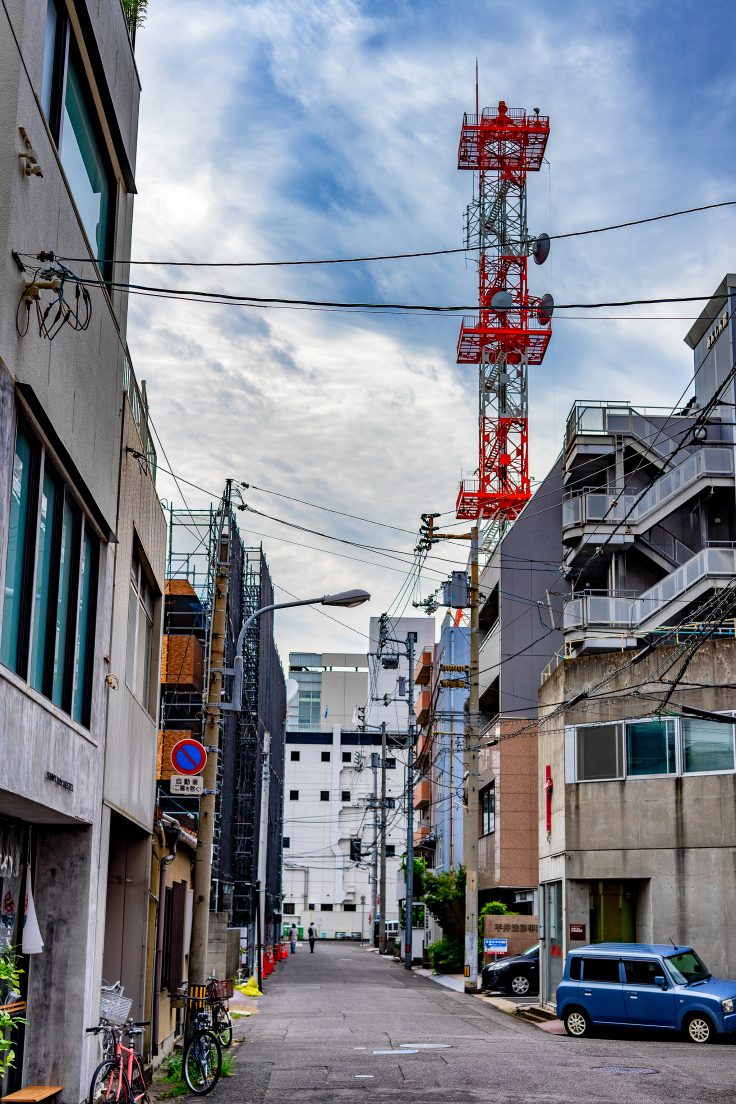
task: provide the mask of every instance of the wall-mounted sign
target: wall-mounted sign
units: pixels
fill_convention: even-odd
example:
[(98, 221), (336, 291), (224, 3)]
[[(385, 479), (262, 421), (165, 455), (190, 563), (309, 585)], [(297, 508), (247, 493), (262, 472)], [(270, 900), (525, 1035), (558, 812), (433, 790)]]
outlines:
[(569, 937), (570, 941), (586, 941), (586, 924), (569, 923)]
[(720, 335), (726, 328), (728, 324), (729, 316), (728, 311), (725, 311), (721, 317), (717, 322), (707, 339), (707, 349), (710, 350), (712, 346)]
[(51, 771), (47, 771), (45, 776), (47, 780), (52, 782), (58, 786), (70, 792), (74, 792), (74, 786), (72, 782), (63, 779)]
[(187, 738), (177, 741), (171, 750), (171, 761), (175, 771), (181, 775), (193, 776), (198, 774), (204, 769), (207, 759), (207, 753), (205, 747), (198, 741), (192, 738)]
[(197, 776), (172, 775), (170, 779), (170, 790), (171, 794), (187, 796), (198, 796), (203, 793), (204, 781), (201, 775)]

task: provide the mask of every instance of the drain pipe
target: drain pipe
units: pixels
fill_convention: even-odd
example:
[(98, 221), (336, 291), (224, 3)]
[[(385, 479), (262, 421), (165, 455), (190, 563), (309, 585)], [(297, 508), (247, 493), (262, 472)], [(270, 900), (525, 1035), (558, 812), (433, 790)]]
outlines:
[(173, 860), (177, 851), (179, 822), (163, 813), (161, 821), (162, 831), (169, 853), (159, 860), (159, 874), (156, 949), (151, 1021), (151, 1040), (153, 1053), (158, 1056), (159, 1048), (158, 1036), (160, 1016), (160, 1001), (164, 930), (164, 904), (166, 868)]

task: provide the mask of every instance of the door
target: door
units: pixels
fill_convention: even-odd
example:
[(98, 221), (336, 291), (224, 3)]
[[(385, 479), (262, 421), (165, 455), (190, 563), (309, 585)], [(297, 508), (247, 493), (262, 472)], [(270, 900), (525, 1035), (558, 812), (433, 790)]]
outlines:
[(674, 987), (672, 981), (668, 979), (668, 988), (664, 990), (654, 983), (655, 976), (668, 977), (663, 964), (656, 960), (642, 959), (640, 960), (624, 960), (624, 1005), (628, 1022), (645, 1026), (675, 1028), (676, 1022)]
[(592, 943), (609, 942), (636, 942), (636, 909), (639, 892), (639, 883), (632, 881), (596, 881), (590, 883), (590, 930)]
[(579, 988), (579, 1002), (587, 1012), (594, 1023), (625, 1023), (626, 1017), (624, 1008), (623, 987), (620, 975), (620, 963), (618, 959), (599, 957), (584, 957), (582, 979)]

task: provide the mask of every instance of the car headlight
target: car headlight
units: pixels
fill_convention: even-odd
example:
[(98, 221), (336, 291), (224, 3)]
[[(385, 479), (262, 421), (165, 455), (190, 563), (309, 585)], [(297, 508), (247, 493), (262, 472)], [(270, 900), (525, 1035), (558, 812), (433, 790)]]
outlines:
[(727, 998), (721, 1002), (723, 1011), (725, 1013), (732, 1013), (734, 1010), (734, 998)]

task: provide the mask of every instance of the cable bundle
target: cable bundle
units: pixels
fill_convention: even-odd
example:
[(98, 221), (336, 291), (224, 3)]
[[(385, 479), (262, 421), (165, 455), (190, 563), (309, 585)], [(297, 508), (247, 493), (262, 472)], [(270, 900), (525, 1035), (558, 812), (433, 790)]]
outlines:
[[(31, 278), (25, 287), (18, 303), (16, 314), (16, 330), (20, 337), (25, 336), (29, 329), (31, 308), (35, 305), (39, 336), (52, 341), (66, 324), (75, 332), (85, 331), (90, 324), (92, 313), (90, 295), (81, 278), (51, 253), (41, 252), (37, 259), (42, 263), (34, 270), (24, 269)], [(50, 292), (50, 299), (44, 309), (42, 305), (42, 292)], [(22, 315), (25, 306), (25, 319)]]

